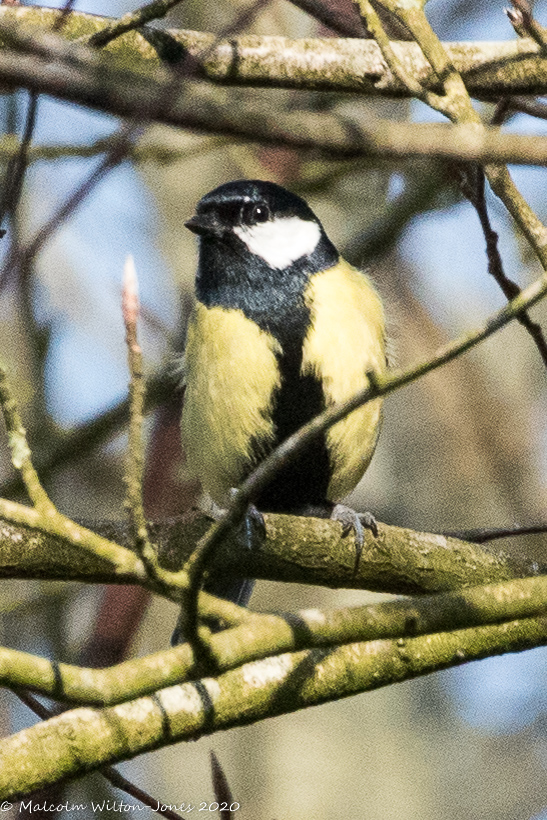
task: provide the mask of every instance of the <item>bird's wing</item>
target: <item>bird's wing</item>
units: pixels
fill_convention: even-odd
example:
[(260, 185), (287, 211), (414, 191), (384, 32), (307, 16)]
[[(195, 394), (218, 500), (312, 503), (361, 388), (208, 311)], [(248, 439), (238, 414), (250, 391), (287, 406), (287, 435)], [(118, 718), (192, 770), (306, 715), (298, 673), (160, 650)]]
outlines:
[[(347, 400), (367, 385), (367, 371), (382, 372), (386, 366), (385, 320), (381, 301), (371, 281), (362, 273), (341, 259), (337, 265), (312, 277), (305, 294), (311, 317), (310, 328), (304, 342), (302, 372), (315, 375), (321, 382), (327, 406)], [(375, 400), (360, 408), (330, 429), (327, 438), (332, 474), (328, 489), (328, 500), (336, 501), (348, 494), (356, 485), (364, 473), (373, 455), (379, 431), (381, 418), (381, 401)]]

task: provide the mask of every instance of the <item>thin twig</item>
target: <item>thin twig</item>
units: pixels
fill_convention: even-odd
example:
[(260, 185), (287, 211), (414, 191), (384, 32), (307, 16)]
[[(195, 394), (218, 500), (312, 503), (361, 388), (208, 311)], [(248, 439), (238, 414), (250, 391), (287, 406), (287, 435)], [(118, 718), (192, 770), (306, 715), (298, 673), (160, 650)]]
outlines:
[(52, 31), (56, 32), (60, 32), (64, 27), (72, 11), (75, 4), (76, 0), (66, 0), (65, 4), (60, 10), (59, 14), (58, 14), (52, 27)]
[[(142, 163), (148, 162), (164, 165), (199, 156), (209, 151), (213, 151), (226, 145), (226, 139), (221, 136), (202, 137), (197, 143), (182, 147), (171, 146), (157, 142), (146, 142), (142, 145), (134, 144), (128, 152), (128, 157), (135, 162)], [(51, 161), (74, 158), (93, 158), (107, 152), (111, 146), (111, 137), (99, 139), (89, 144), (52, 144), (30, 145), (28, 151), (28, 162), (32, 163), (44, 160)], [(15, 136), (6, 134), (0, 137), (0, 159), (10, 160), (16, 157), (20, 150), (21, 143)]]
[(512, 537), (547, 533), (547, 523), (534, 525), (515, 525), (511, 527), (497, 528), (481, 528), (468, 530), (448, 531), (441, 534), (447, 537), (452, 537), (474, 543), (486, 543), (493, 540)]
[(0, 227), (6, 216), (15, 212), (19, 203), (25, 174), (28, 163), (29, 151), (35, 127), (37, 111), (38, 97), (37, 93), (30, 93), (23, 136), (17, 154), (9, 163), (6, 171), (2, 201), (0, 205)]
[(523, 113), (538, 119), (547, 119), (547, 102), (536, 99), (530, 99), (526, 97), (517, 96), (508, 99), (508, 101), (511, 112), (516, 112)]
[[(109, 439), (128, 424), (130, 416), (129, 407), (129, 400), (125, 399), (108, 409), (96, 418), (79, 426), (68, 432), (53, 446), (45, 451), (39, 450), (35, 453), (34, 460), (40, 475), (46, 476), (55, 470), (77, 459), (85, 457), (95, 448)], [(176, 389), (172, 375), (165, 371), (147, 378), (145, 409), (146, 414), (171, 397)], [(0, 484), (0, 497), (11, 497), (18, 494), (24, 487), (19, 477), (15, 477)]]
[(54, 506), (42, 485), (32, 462), (31, 453), (26, 436), (26, 432), (14, 397), (9, 384), (6, 370), (0, 366), (0, 403), (6, 426), (12, 462), (15, 468), (19, 470), (30, 498), (36, 510), (46, 517), (56, 514), (56, 510)]
[[(6, 173), (7, 184), (5, 184), (0, 211), (0, 227), (7, 213), (13, 214), (17, 209), (21, 195), (25, 173), (28, 165), (28, 155), (36, 124), (38, 101), (38, 95), (34, 92), (30, 94), (23, 136), (18, 154), (9, 164)], [(56, 17), (52, 26), (52, 31), (59, 33), (62, 29), (73, 7), (75, 0), (67, 0), (64, 6)], [(0, 231), (0, 239), (4, 232)]]
[(540, 25), (535, 19), (533, 15), (531, 3), (527, 0), (511, 0), (512, 9), (507, 8), (505, 11), (514, 29), (519, 36), (530, 36), (540, 47), (544, 51), (547, 47), (547, 29)]
[(341, 4), (331, 7), (328, 3), (321, 0), (289, 0), (290, 3), (303, 11), (327, 28), (336, 33), (339, 37), (360, 39), (366, 37), (366, 31), (357, 14), (353, 13), (353, 4)]
[(163, 18), (170, 10), (183, 0), (153, 0), (151, 2), (134, 11), (127, 13), (120, 18), (108, 24), (90, 37), (85, 39), (88, 45), (97, 48), (103, 47), (118, 37), (128, 32), (139, 28), (152, 20)]
[(235, 802), (225, 773), (221, 764), (218, 758), (213, 750), (210, 750), (210, 756), (212, 779), (216, 802), (221, 805), (224, 804), (228, 808), (220, 809), (219, 817), (223, 820), (230, 820), (234, 816), (229, 807)]
[(369, 0), (358, 0), (358, 5), (362, 18), (367, 29), (377, 43), (388, 66), (392, 73), (410, 93), (425, 102), (432, 102), (436, 95), (429, 99), (431, 92), (425, 88), (407, 71), (405, 66), (395, 53), (390, 40), (376, 11)]
[[(498, 244), (498, 234), (493, 230), (489, 217), (485, 194), (485, 177), (483, 169), (476, 164), (457, 167), (461, 191), (473, 206), (478, 216), (485, 240), (489, 274), (495, 279), (508, 301), (519, 295), (522, 289), (505, 274)], [(547, 343), (540, 325), (531, 319), (526, 311), (518, 316), (518, 320), (530, 335), (536, 346), (544, 364), (547, 369)]]
[(62, 226), (67, 219), (89, 195), (92, 191), (110, 171), (125, 159), (135, 131), (135, 126), (124, 126), (116, 138), (112, 138), (110, 149), (99, 165), (88, 177), (58, 209), (46, 223), (24, 247), (12, 251), (3, 268), (0, 278), (0, 291), (6, 286), (13, 271), (19, 266), (24, 268), (28, 265), (54, 233)]
[(139, 312), (138, 282), (133, 258), (129, 255), (125, 261), (122, 295), (122, 311), (126, 335), (126, 342), (130, 375), (130, 413), (127, 470), (125, 479), (126, 485), (126, 503), (136, 548), (149, 572), (153, 573), (157, 560), (149, 542), (146, 518), (143, 503), (144, 453), (142, 432), (145, 398), (145, 385), (142, 352), (138, 339), (137, 327)]
[[(396, 0), (378, 0), (379, 4), (394, 14), (406, 27), (416, 41), (437, 77), (441, 80), (444, 93), (435, 99), (428, 100), (429, 104), (440, 111), (454, 123), (471, 125), (475, 132), (484, 135), (485, 127), (478, 113), (473, 106), (467, 89), (449, 54), (433, 30), (424, 12), (422, 4), (410, 4), (400, 3)], [(547, 229), (529, 205), (515, 185), (506, 167), (502, 165), (486, 164), (485, 174), (493, 191), (501, 200), (524, 234), (539, 260), (543, 268), (547, 270)]]
[(501, 126), (512, 112), (512, 99), (508, 97), (502, 97), (496, 105), (495, 110), (490, 120), (490, 126)]
[[(105, 766), (98, 769), (98, 773), (102, 775), (111, 785), (128, 794), (153, 810), (170, 820), (185, 820), (184, 817), (130, 781), (126, 778), (112, 766)], [(46, 720), (59, 714), (65, 710), (59, 709), (55, 710), (49, 709), (30, 693), (23, 691), (16, 691), (16, 695), (22, 702), (42, 720)]]

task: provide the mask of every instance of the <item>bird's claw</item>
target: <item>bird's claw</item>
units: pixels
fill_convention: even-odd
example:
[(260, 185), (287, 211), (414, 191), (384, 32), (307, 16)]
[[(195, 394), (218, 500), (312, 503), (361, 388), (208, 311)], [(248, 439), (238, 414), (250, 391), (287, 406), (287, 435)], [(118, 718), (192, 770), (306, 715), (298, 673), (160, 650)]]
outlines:
[(257, 549), (266, 538), (266, 527), (264, 517), (254, 504), (249, 504), (246, 515), (241, 524), (241, 528), (244, 533), (243, 540), (244, 546), (250, 550)]
[(355, 553), (354, 575), (357, 574), (364, 546), (364, 527), (368, 529), (373, 533), (374, 537), (378, 537), (378, 528), (376, 520), (370, 512), (358, 513), (348, 506), (341, 504), (336, 504), (333, 509), (331, 515), (331, 519), (341, 523), (344, 536), (353, 530), (355, 538)]
[(359, 514), (359, 518), (361, 523), (365, 528), (370, 530), (375, 538), (379, 536), (378, 524), (373, 514), (367, 511)]

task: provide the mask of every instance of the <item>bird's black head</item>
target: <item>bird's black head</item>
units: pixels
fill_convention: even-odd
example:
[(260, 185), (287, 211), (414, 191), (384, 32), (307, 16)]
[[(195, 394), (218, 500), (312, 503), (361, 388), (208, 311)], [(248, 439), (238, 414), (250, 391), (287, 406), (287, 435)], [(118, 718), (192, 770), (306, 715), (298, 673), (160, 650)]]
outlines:
[(276, 270), (287, 270), (296, 262), (313, 256), (318, 252), (328, 252), (329, 259), (321, 267), (329, 266), (337, 261), (336, 251), (326, 236), (319, 220), (304, 200), (275, 183), (256, 180), (238, 180), (220, 186), (204, 196), (198, 204), (195, 216), (185, 223), (187, 227), (201, 237), (202, 245), (222, 245), (227, 256), (226, 261), (235, 252), (240, 258), (249, 255), (248, 265), (265, 263), (268, 268)]
[(340, 257), (325, 233), (320, 222), (303, 199), (272, 182), (240, 180), (225, 184), (208, 193), (198, 204), (195, 216), (184, 224), (200, 236), (200, 255), (196, 281), (196, 298), (209, 307), (216, 306), (241, 310), (261, 327), (280, 338), (302, 335), (309, 317), (304, 295), (310, 276), (335, 265)]

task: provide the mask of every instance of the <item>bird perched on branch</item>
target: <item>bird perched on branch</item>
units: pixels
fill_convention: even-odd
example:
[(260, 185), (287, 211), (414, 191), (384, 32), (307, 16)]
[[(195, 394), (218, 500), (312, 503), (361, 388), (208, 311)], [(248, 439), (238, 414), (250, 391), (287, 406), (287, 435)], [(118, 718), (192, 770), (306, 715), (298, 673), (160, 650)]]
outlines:
[[(196, 279), (196, 304), (189, 324), (185, 358), (186, 388), (181, 427), (188, 467), (216, 503), (222, 505), (230, 493), (274, 447), (331, 404), (345, 401), (367, 385), (367, 372), (381, 373), (386, 367), (385, 326), (381, 301), (370, 280), (341, 257), (304, 199), (271, 182), (241, 180), (222, 185), (204, 196), (186, 226), (200, 237), (199, 261)], [(338, 502), (354, 488), (366, 470), (375, 449), (381, 418), (380, 400), (374, 400), (354, 412), (327, 431), (278, 474), (256, 500), (258, 511), (334, 517), (355, 530), (358, 548), (364, 536), (358, 515)], [(250, 594), (250, 585), (242, 581), (230, 587), (225, 580), (211, 578), (207, 589), (242, 604)]]

